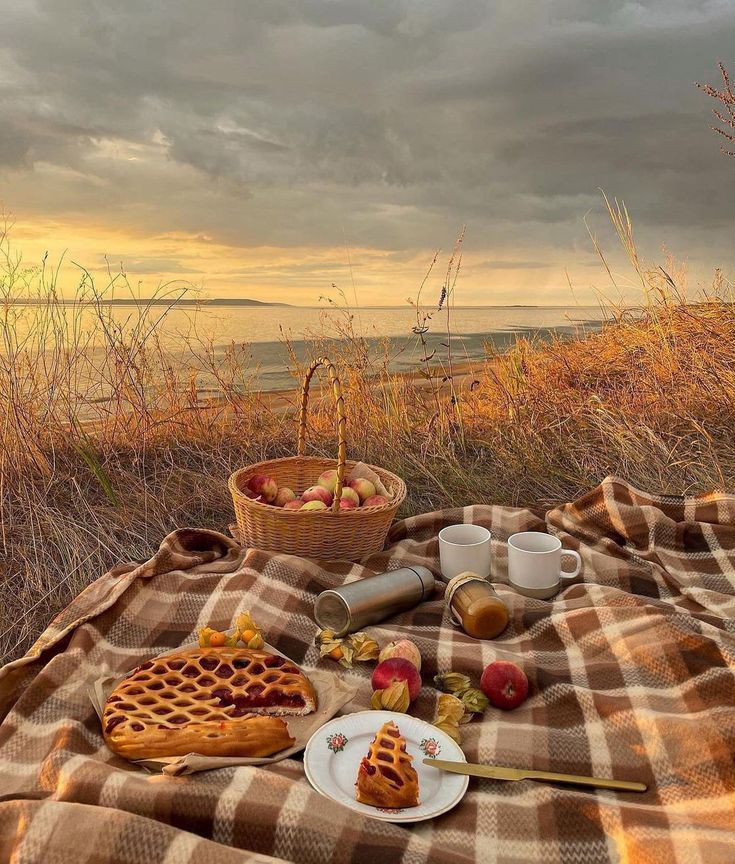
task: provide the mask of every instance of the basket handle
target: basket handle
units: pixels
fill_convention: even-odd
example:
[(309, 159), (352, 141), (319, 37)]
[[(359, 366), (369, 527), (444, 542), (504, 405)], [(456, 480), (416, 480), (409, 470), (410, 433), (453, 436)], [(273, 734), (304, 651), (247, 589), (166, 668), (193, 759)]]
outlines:
[(298, 433), (297, 452), (298, 456), (304, 456), (306, 435), (307, 410), (310, 382), (317, 368), (323, 366), (327, 368), (335, 402), (337, 423), (338, 446), (337, 467), (337, 482), (331, 509), (334, 513), (338, 511), (346, 470), (346, 424), (347, 420), (345, 411), (341, 385), (335, 366), (328, 358), (321, 357), (312, 362), (305, 375), (304, 381), (302, 385), (298, 425)]

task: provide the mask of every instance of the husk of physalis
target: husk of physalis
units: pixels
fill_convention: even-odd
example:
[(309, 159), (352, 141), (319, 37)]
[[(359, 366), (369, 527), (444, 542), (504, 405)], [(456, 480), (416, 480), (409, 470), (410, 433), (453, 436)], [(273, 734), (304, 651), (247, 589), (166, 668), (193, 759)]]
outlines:
[(339, 639), (329, 639), (321, 643), (320, 648), (320, 656), (329, 658), (339, 663), (346, 668), (352, 668), (355, 653), (353, 648), (350, 643), (345, 640)]
[(371, 700), (371, 708), (375, 710), (389, 710), (401, 713), (406, 713), (410, 704), (410, 695), (407, 681), (394, 681), (388, 688), (374, 691)]
[[(261, 649), (264, 645), (264, 640), (260, 629), (254, 621), (249, 611), (238, 614), (233, 634), (228, 636), (225, 632), (208, 627), (200, 629), (198, 635), (198, 642), (200, 647), (235, 647), (242, 641), (249, 649)], [(212, 641), (212, 637), (218, 637), (214, 645)]]
[(450, 737), (459, 745), (461, 742), (461, 733), (458, 725), (450, 722), (435, 722), (432, 724), (437, 728), (441, 730)]
[[(206, 627), (202, 629), (199, 633), (198, 639), (200, 647), (213, 647), (217, 648), (226, 647), (234, 647), (237, 645), (238, 637), (237, 633), (232, 636), (228, 636), (224, 631), (219, 631), (215, 629)], [(218, 637), (216, 641), (212, 642), (214, 637)]]
[(346, 668), (352, 668), (353, 662), (363, 662), (376, 659), (379, 652), (379, 647), (375, 641), (364, 632), (355, 633), (343, 638), (335, 637), (333, 630), (323, 630), (317, 634), (316, 641), (319, 647), (321, 657), (328, 657), (338, 662)]
[(255, 622), (250, 612), (246, 611), (238, 615), (235, 626), (236, 632), (236, 641), (242, 641), (246, 647), (254, 650), (261, 649), (264, 645), (264, 641), (261, 630)]
[(382, 710), (383, 706), (382, 701), (383, 691), (384, 690), (380, 689), (373, 692), (371, 699), (371, 710)]
[(360, 631), (352, 634), (348, 637), (347, 641), (351, 644), (354, 650), (354, 660), (364, 662), (377, 659), (380, 653), (380, 649), (377, 642), (364, 632)]
[(249, 610), (239, 613), (236, 619), (235, 628), (239, 633), (249, 630), (259, 631), (259, 628), (255, 622)]
[(241, 637), (241, 641), (243, 641), (246, 647), (255, 650), (262, 649), (265, 643), (262, 635), (260, 632), (256, 631), (253, 636), (246, 640)]
[(205, 627), (200, 630), (198, 634), (198, 641), (200, 647), (211, 647), (210, 640), (212, 635), (219, 632), (219, 631), (209, 627)]
[(457, 724), (465, 713), (465, 707), (461, 699), (449, 694), (442, 694), (438, 697), (437, 706), (436, 721), (440, 722), (445, 721)]
[(454, 694), (470, 688), (471, 684), (470, 678), (463, 673), (451, 672), (435, 675), (434, 682), (437, 689), (445, 693)]
[(340, 645), (342, 656), (337, 660), (344, 668), (352, 668), (353, 661), (355, 658), (355, 653), (351, 644), (346, 640)]
[(433, 725), (442, 730), (458, 743), (460, 743), (461, 737), (459, 726), (463, 721), (465, 714), (465, 707), (463, 701), (452, 694), (441, 694), (438, 699), (437, 704), (437, 712)]
[(319, 645), (320, 657), (328, 657), (333, 660), (337, 661), (347, 668), (351, 668), (354, 653), (350, 645), (339, 639), (326, 639)]
[(473, 713), (483, 713), (489, 705), (489, 700), (481, 690), (476, 688), (469, 688), (457, 694), (458, 698), (463, 702), (466, 712)]

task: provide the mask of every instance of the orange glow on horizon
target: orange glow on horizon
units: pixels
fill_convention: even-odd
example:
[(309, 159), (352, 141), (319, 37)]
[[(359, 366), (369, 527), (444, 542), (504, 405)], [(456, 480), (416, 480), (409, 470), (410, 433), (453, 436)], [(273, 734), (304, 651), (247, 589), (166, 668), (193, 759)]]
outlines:
[[(173, 232), (154, 234), (106, 225), (83, 219), (14, 218), (8, 233), (11, 253), (22, 255), (25, 266), (38, 265), (48, 251), (48, 266), (55, 268), (62, 259), (58, 284), (61, 296), (71, 296), (81, 277), (80, 265), (92, 273), (99, 288), (109, 281), (108, 268), (114, 275), (123, 269), (136, 296), (150, 297), (160, 285), (190, 286), (196, 296), (207, 298), (242, 298), (316, 306), (324, 296), (336, 298), (341, 288), (349, 304), (405, 306), (408, 298), (415, 298), (436, 250), (398, 251), (363, 247), (253, 246), (232, 245), (201, 233)], [(596, 302), (589, 290), (576, 297), (565, 282), (563, 262), (550, 261), (548, 267), (517, 268), (514, 261), (524, 254), (518, 250), (494, 251), (492, 267), (487, 267), (488, 252), (465, 250), (455, 300), (460, 305), (544, 304), (561, 305)], [(434, 304), (444, 279), (450, 248), (441, 253), (422, 294), (422, 303)], [(127, 296), (121, 287), (117, 296)]]

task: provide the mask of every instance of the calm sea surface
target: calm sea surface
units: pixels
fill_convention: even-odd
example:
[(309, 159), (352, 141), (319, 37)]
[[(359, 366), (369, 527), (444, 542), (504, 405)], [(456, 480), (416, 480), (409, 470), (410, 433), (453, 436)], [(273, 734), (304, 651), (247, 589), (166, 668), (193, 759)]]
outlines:
[[(219, 346), (234, 342), (248, 344), (251, 365), (258, 367), (257, 382), (264, 389), (287, 389), (294, 386), (294, 380), (288, 373), (288, 352), (284, 343), (287, 338), (300, 360), (308, 356), (312, 339), (339, 339), (348, 319), (345, 312), (332, 309), (298, 307), (251, 307), (233, 306), (174, 311), (167, 321), (168, 331), (194, 324), (199, 335), (206, 334)], [(552, 333), (568, 335), (597, 329), (604, 317), (599, 307), (462, 307), (451, 310), (452, 351), (455, 359), (482, 359), (488, 347), (505, 350), (520, 336), (546, 338)], [(413, 330), (417, 323), (415, 310), (408, 307), (366, 307), (351, 311), (351, 325), (356, 333), (366, 338), (375, 352), (388, 341), (392, 369), (398, 371), (417, 367), (422, 356), (420, 340)], [(425, 335), (430, 351), (436, 349), (438, 357), (446, 353), (446, 313), (433, 313)]]
[[(174, 350), (181, 348), (182, 363), (186, 362), (185, 341), (194, 336), (212, 343), (216, 353), (224, 353), (227, 345), (243, 346), (243, 361), (253, 370), (256, 384), (261, 389), (288, 389), (296, 385), (289, 372), (288, 341), (297, 357), (302, 360), (314, 351), (314, 339), (326, 340), (325, 349), (337, 354), (340, 347), (329, 343), (341, 338), (349, 319), (344, 311), (329, 308), (261, 306), (205, 306), (181, 307), (168, 311), (159, 331), (165, 344)], [(482, 358), (488, 349), (505, 350), (519, 337), (547, 338), (552, 333), (571, 335), (597, 329), (604, 317), (599, 307), (462, 307), (451, 310), (452, 354), (456, 361)], [(352, 310), (350, 323), (354, 332), (367, 340), (371, 351), (380, 352), (387, 341), (391, 368), (397, 371), (418, 367), (422, 354), (420, 339), (412, 330), (417, 324), (415, 309), (407, 307), (368, 307)], [(432, 313), (425, 336), (429, 353), (436, 349), (435, 362), (446, 353), (447, 312)], [(124, 327), (132, 325), (139, 316), (138, 308), (132, 305), (110, 307), (114, 319)], [(165, 308), (155, 307), (147, 312), (148, 321), (154, 321), (165, 312)], [(202, 380), (197, 383), (206, 391), (214, 382)], [(21, 307), (33, 316), (31, 307)], [(86, 324), (92, 325), (91, 314)]]

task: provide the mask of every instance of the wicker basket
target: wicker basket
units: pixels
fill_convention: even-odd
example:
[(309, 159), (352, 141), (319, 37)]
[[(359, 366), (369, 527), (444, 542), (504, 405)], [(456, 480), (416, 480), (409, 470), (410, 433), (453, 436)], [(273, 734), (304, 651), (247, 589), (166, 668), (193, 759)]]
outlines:
[[(396, 512), (406, 496), (406, 485), (397, 475), (376, 466), (370, 466), (393, 497), (385, 505), (339, 510), (339, 501), (345, 478), (357, 463), (346, 459), (346, 417), (340, 382), (333, 364), (327, 358), (318, 358), (308, 369), (302, 386), (298, 426), (297, 456), (264, 461), (238, 470), (230, 476), (228, 485), (232, 495), (239, 532), (243, 543), (253, 547), (306, 557), (328, 560), (356, 560), (383, 548), (387, 534)], [(263, 474), (274, 478), (279, 486), (286, 486), (300, 492), (315, 483), (322, 472), (335, 467), (335, 460), (305, 456), (306, 419), (310, 381), (318, 366), (327, 367), (335, 401), (338, 434), (337, 481), (333, 505), (330, 510), (304, 511), (270, 506), (249, 498), (244, 492), (248, 480), (254, 475)]]

